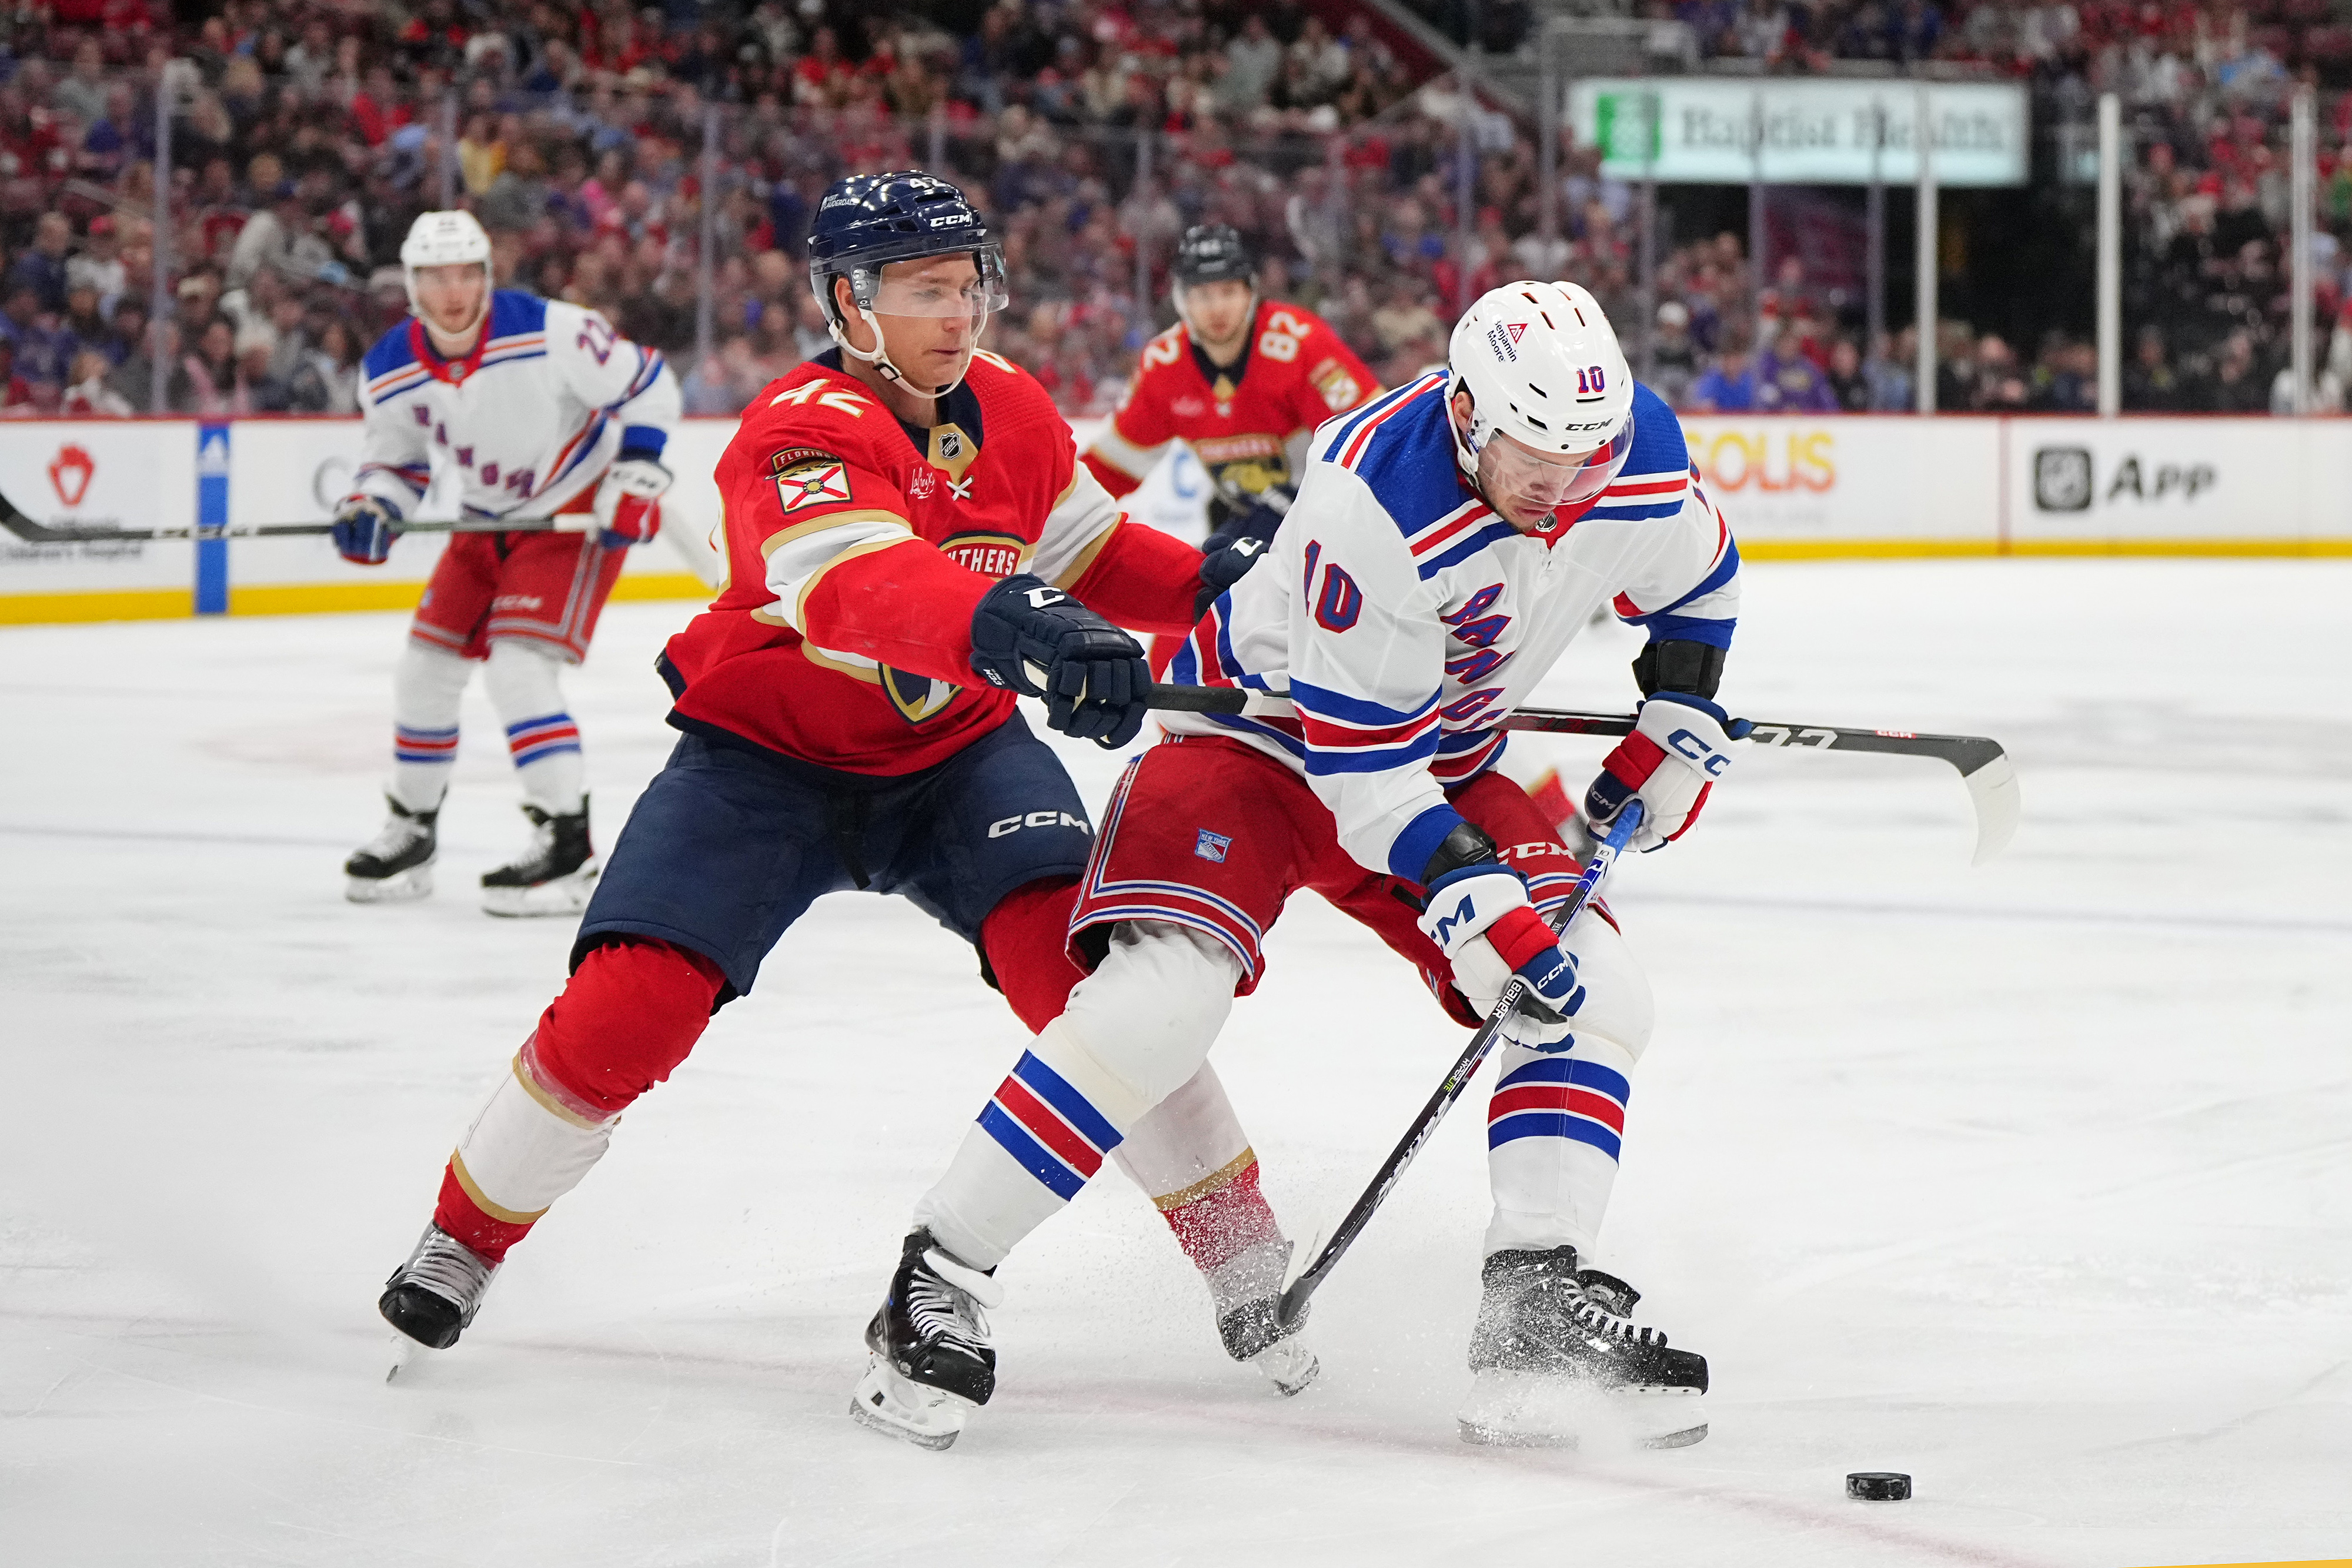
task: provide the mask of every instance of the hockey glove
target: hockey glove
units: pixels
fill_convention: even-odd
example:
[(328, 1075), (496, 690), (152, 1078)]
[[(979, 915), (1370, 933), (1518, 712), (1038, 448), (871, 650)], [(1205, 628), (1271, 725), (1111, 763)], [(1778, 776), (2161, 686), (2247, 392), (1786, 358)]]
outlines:
[(1202, 545), (1203, 556), (1212, 556), (1238, 540), (1250, 537), (1270, 543), (1296, 497), (1287, 485), (1274, 485), (1256, 494), (1246, 506), (1229, 505), (1228, 516), (1212, 532)]
[(1194, 619), (1196, 623), (1215, 602), (1238, 581), (1267, 553), (1267, 538), (1244, 535), (1213, 550), (1205, 550), (1199, 573), (1202, 585), (1194, 601)]
[(387, 559), (403, 514), (392, 502), (375, 497), (356, 497), (347, 500), (333, 520), (331, 532), (335, 547), (343, 559), (355, 564), (382, 565)]
[(653, 538), (660, 527), (659, 498), (673, 482), (671, 473), (652, 456), (625, 455), (614, 463), (601, 482), (592, 507), (601, 530), (601, 543), (607, 549), (621, 549)]
[(1008, 576), (990, 590), (975, 611), (971, 625), (972, 668), (993, 686), (1045, 699), (1049, 727), (1109, 749), (1125, 746), (1139, 734), (1147, 713), (1150, 677), (1141, 647), (1129, 634), (1032, 574)]
[(1610, 753), (1585, 796), (1584, 815), (1590, 833), (1597, 839), (1630, 799), (1639, 798), (1644, 805), (1644, 818), (1630, 841), (1633, 850), (1649, 852), (1681, 836), (1701, 810), (1714, 781), (1725, 776), (1732, 763), (1730, 741), (1745, 737), (1753, 727), (1746, 720), (1731, 720), (1724, 709), (1710, 699), (1686, 693), (1659, 690), (1645, 700), (1637, 711), (1636, 728)]
[(1439, 873), (1429, 884), (1420, 927), (1444, 952), (1452, 967), (1455, 986), (1479, 1016), (1490, 1015), (1514, 975), (1527, 980), (1531, 991), (1520, 1012), (1503, 1025), (1504, 1037), (1539, 1051), (1569, 1035), (1570, 1019), (1584, 1001), (1573, 958), (1560, 948), (1550, 928), (1531, 905), (1522, 875), (1494, 858), (1490, 841), (1486, 842), (1484, 858)]

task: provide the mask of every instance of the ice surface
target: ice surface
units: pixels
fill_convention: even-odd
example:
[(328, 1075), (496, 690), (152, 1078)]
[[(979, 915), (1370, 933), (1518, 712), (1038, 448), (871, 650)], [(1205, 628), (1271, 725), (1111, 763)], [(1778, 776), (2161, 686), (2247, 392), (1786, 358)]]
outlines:
[[(518, 1253), (463, 1345), (389, 1387), (374, 1296), (425, 1221), (446, 1150), (561, 979), (569, 925), (486, 920), (467, 886), (526, 837), (488, 707), (472, 698), (435, 901), (389, 909), (341, 901), (339, 860), (375, 830), (397, 616), (11, 629), (0, 643), (0, 1560), (14, 1564), (1423, 1563), (2119, 1565), (2346, 1556), (2352, 1543), (2352, 564), (2112, 561), (1755, 567), (1727, 697), (1752, 716), (1992, 733), (2017, 757), (2026, 816), (2008, 858), (1971, 870), (1965, 791), (1948, 768), (1892, 759), (1751, 752), (1685, 842), (1622, 865), (1610, 894), (1657, 982), (1660, 1026), (1638, 1083), (1605, 1262), (1645, 1290), (1643, 1315), (1713, 1361), (1712, 1437), (1694, 1449), (1622, 1456), (1473, 1449), (1454, 1435), (1485, 1206), (1477, 1090), (1317, 1301), (1322, 1384), (1285, 1402), (1220, 1354), (1203, 1292), (1142, 1200), (1108, 1176), (1004, 1269), (1003, 1392), (946, 1456), (858, 1429), (844, 1410), (906, 1214), (1023, 1039), (961, 947), (906, 904), (847, 895), (821, 903), (677, 1077), (628, 1114), (610, 1157)], [(1295, 1236), (1344, 1209), (1459, 1045), (1409, 974), (1318, 902), (1295, 904), (1217, 1056)], [(604, 842), (667, 745), (651, 654), (688, 606), (622, 604), (572, 685)], [(1632, 641), (1613, 631), (1573, 650), (1553, 700), (1622, 706)], [(1519, 737), (1514, 766), (1587, 775), (1600, 743)], [(1913, 1502), (1849, 1503), (1842, 1477), (1862, 1468), (1914, 1473)], [(1070, 747), (1083, 790), (1099, 802), (1118, 759)]]

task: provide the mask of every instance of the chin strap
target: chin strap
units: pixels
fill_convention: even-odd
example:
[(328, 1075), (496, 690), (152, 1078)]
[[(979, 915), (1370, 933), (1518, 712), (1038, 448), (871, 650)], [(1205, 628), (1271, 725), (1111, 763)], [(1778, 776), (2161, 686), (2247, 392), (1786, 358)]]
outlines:
[(908, 379), (888, 357), (882, 330), (875, 314), (868, 307), (858, 305), (858, 313), (875, 335), (877, 349), (869, 351), (860, 350), (851, 343), (839, 319), (829, 320), (828, 327), (830, 335), (845, 354), (873, 366), (884, 379), (934, 399), (942, 398), (952, 392), (964, 378), (961, 374), (947, 384), (932, 389), (920, 388)]

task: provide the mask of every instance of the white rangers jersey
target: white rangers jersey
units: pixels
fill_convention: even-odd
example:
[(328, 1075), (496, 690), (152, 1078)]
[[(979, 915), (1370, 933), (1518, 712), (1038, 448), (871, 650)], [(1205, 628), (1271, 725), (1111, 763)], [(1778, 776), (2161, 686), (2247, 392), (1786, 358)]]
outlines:
[(680, 390), (659, 353), (622, 338), (595, 312), (519, 291), (498, 290), (472, 354), (453, 361), (435, 351), (422, 324), (412, 315), (385, 333), (364, 356), (361, 391), (366, 440), (353, 493), (388, 500), (406, 514), (424, 497), (436, 461), (455, 465), (463, 481), (462, 503), (467, 516), (541, 518), (554, 515), (597, 481), (620, 451), (658, 457), (681, 413)]
[(1163, 714), (1171, 733), (1234, 736), (1298, 770), (1334, 815), (1340, 844), (1362, 865), (1415, 882), (1458, 818), (1444, 792), (1494, 766), (1507, 739), (1499, 727), (1603, 604), (1653, 636), (1727, 647), (1737, 618), (1738, 555), (1726, 521), (1702, 491), (1675, 413), (1646, 386), (1635, 389), (1635, 438), (1622, 472), (1591, 508), (1551, 534), (1520, 534), (1475, 496), (1457, 467), (1443, 371), (1321, 424), (1311, 444), (1302, 487), (1268, 557), (1211, 610), (1170, 665), (1171, 682), (1287, 693), (1295, 719)]

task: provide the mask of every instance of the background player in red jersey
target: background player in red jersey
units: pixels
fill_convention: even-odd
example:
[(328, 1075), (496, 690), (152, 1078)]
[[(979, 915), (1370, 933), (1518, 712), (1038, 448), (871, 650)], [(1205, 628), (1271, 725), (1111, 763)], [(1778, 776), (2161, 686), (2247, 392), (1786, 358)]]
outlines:
[(1174, 439), (1190, 444), (1212, 480), (1211, 549), (1246, 535), (1270, 540), (1295, 492), (1297, 462), (1315, 426), (1370, 399), (1381, 390), (1372, 373), (1327, 323), (1303, 307), (1257, 297), (1254, 261), (1236, 230), (1211, 224), (1187, 230), (1176, 253), (1172, 295), (1181, 322), (1148, 343), (1118, 411), (1084, 454), (1087, 465), (1115, 497), (1139, 486)]
[[(447, 1163), (433, 1222), (379, 1301), (386, 1321), (418, 1344), (446, 1349), (471, 1321), (504, 1254), (603, 1155), (620, 1113), (684, 1061), (716, 1008), (751, 988), (765, 954), (822, 894), (853, 888), (900, 894), (980, 949), (983, 971), (1033, 1030), (1059, 1013), (1080, 973), (1066, 955), (1066, 926), (1093, 834), (1066, 772), (1017, 715), (1014, 693), (1044, 697), (1052, 727), (1117, 747), (1140, 730), (1148, 676), (1136, 642), (1112, 622), (1181, 634), (1255, 557), (1255, 550), (1209, 556), (1124, 517), (1078, 462), (1068, 427), (1036, 382), (976, 345), (990, 311), (1004, 304), (1000, 253), (960, 191), (926, 174), (904, 173), (839, 181), (821, 204), (812, 241), (812, 280), (839, 347), (767, 387), (719, 464), (730, 579), (709, 611), (671, 641), (661, 661), (682, 740), (633, 810), (575, 938), (572, 978), (530, 1034)], [(1205, 1074), (1129, 1166), (1154, 1192), (1180, 1170), (1200, 1196), (1168, 1219), (1208, 1278), (1227, 1346), (1291, 1392), (1313, 1376), (1313, 1358), (1273, 1326), (1285, 1249), (1220, 1086)]]

